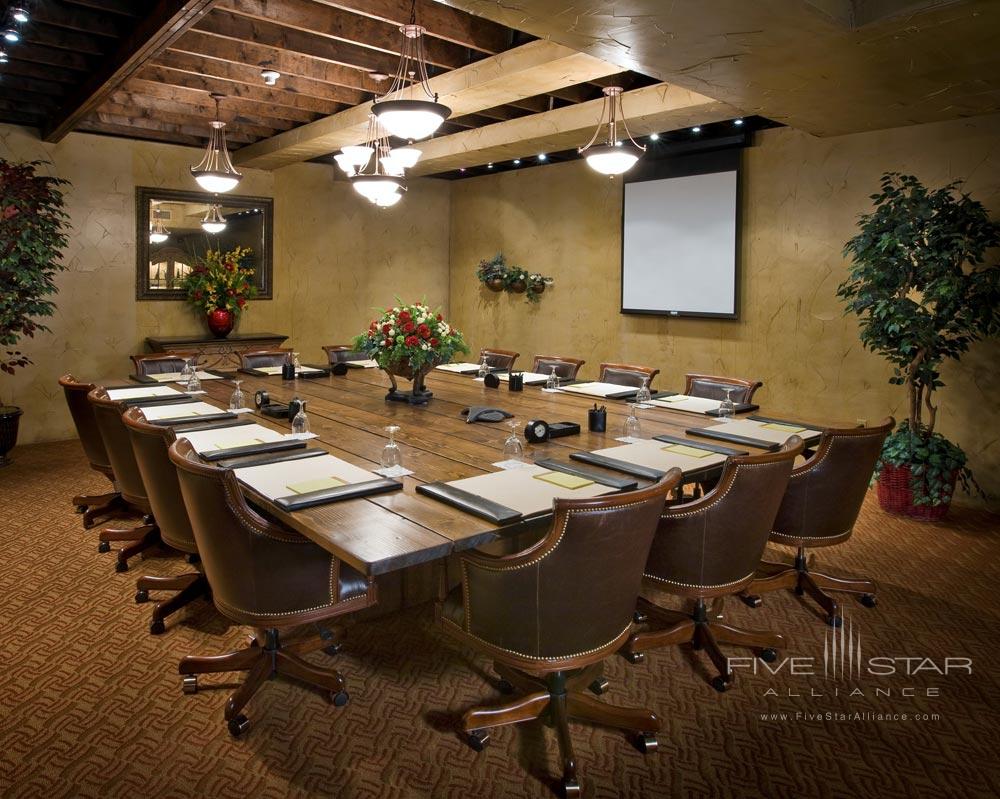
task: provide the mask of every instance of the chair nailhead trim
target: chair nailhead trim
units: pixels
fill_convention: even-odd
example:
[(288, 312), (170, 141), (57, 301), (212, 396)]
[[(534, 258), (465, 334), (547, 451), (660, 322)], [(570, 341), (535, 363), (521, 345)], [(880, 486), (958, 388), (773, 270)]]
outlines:
[(707, 584), (693, 584), (676, 581), (650, 574), (644, 572), (644, 577), (660, 582), (668, 583), (679, 586), (690, 588), (704, 588), (709, 589), (730, 587), (753, 577), (756, 571), (752, 571), (748, 575), (733, 581), (726, 583), (705, 585)]
[(585, 651), (572, 654), (548, 656), (544, 657), (528, 655), (517, 651), (498, 646), (468, 631), (461, 628), (450, 619), (442, 619), (443, 623), (449, 624), (459, 630), (464, 634), (482, 643), (492, 649), (535, 661), (543, 662), (573, 658), (592, 654), (610, 646), (627, 632), (631, 627), (631, 621), (623, 628), (621, 632), (605, 643)]

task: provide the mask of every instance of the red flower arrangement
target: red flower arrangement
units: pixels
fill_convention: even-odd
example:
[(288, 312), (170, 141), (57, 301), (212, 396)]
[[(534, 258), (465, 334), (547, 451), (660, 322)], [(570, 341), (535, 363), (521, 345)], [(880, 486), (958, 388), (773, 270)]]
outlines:
[(460, 331), (453, 328), (445, 321), (441, 313), (432, 311), (427, 305), (419, 302), (411, 305), (404, 304), (381, 311), (379, 316), (371, 321), (367, 332), (355, 338), (354, 343), (355, 348), (366, 353), (383, 368), (396, 364), (407, 364), (415, 371), (432, 364), (448, 363), (457, 352), (468, 352), (468, 348)]

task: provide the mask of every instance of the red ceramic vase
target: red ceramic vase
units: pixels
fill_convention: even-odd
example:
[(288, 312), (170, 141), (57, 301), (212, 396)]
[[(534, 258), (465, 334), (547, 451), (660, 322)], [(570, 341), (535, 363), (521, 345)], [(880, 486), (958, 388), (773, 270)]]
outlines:
[(220, 338), (225, 338), (232, 331), (235, 321), (233, 313), (226, 309), (217, 308), (207, 313), (207, 323), (210, 330), (215, 337)]

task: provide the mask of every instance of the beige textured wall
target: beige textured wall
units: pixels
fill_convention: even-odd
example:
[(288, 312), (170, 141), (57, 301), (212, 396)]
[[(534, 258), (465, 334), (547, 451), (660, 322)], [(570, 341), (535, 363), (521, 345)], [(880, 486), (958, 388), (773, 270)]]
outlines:
[[(13, 377), (0, 376), (0, 399), (23, 407), (21, 443), (70, 437), (74, 431), (56, 378), (68, 370), (87, 378), (126, 373), (129, 354), (143, 351), (143, 339), (150, 335), (176, 335), (205, 331), (204, 322), (181, 301), (135, 301), (135, 186), (197, 189), (187, 169), (201, 156), (196, 149), (74, 133), (55, 145), (43, 143), (32, 130), (0, 124), (0, 156), (12, 160), (47, 160), (53, 164), (45, 170), (71, 181), (66, 203), (72, 226), (64, 260), (69, 270), (57, 276), (56, 315), (46, 322), (52, 330), (21, 346), (36, 363)], [(416, 181), (396, 212), (378, 210), (356, 197), (347, 183), (334, 183), (332, 166), (305, 164), (274, 172), (245, 169), (239, 194), (275, 197), (274, 300), (252, 300), (237, 329), (246, 332), (271, 331), (290, 334), (289, 343), (302, 351), (304, 360), (322, 357), (321, 345), (336, 342), (362, 330), (372, 304), (392, 302), (393, 289), (427, 296), (428, 302), (443, 303), (447, 299), (449, 187), (438, 181)], [(407, 206), (426, 212), (419, 226), (400, 210)]]
[[(453, 185), (451, 233), (451, 316), (475, 347), (492, 344), (520, 351), (526, 368), (532, 355), (543, 351), (586, 358), (583, 376), (595, 377), (601, 360), (625, 360), (661, 368), (661, 388), (682, 389), (684, 372), (699, 371), (763, 379), (765, 386), (758, 395), (766, 408), (848, 423), (904, 413), (899, 390), (885, 383), (890, 371), (881, 359), (861, 349), (855, 319), (845, 317), (834, 293), (847, 268), (840, 253), (883, 170), (910, 171), (932, 186), (963, 176), (970, 192), (1000, 216), (1000, 115), (818, 140), (789, 128), (760, 133), (756, 147), (745, 152), (742, 269), (742, 318), (735, 322), (626, 316), (619, 314), (621, 183), (597, 175), (579, 161), (459, 181)], [(945, 368), (939, 430), (966, 448), (980, 481), (993, 497), (1000, 495), (1000, 401), (999, 346), (995, 341), (977, 344), (961, 364)], [(500, 250), (514, 263), (555, 277), (555, 284), (535, 307), (516, 297), (482, 289), (472, 273), (479, 259)]]

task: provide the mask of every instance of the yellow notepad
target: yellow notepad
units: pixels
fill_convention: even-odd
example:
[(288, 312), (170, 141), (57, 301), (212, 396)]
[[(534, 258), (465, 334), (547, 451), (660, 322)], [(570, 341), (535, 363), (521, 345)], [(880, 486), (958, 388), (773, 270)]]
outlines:
[(345, 481), (335, 477), (324, 477), (287, 485), (288, 489), (297, 494), (302, 494), (346, 485)]
[(253, 446), (259, 444), (264, 443), (260, 438), (253, 438), (251, 439), (247, 439), (235, 441), (223, 442), (216, 442), (216, 449), (226, 449), (249, 446)]
[(774, 423), (767, 423), (762, 425), (762, 428), (770, 429), (788, 433), (799, 433), (805, 431), (807, 428), (790, 424)]
[(552, 471), (534, 475), (535, 479), (541, 480), (566, 489), (575, 490), (593, 484), (594, 481), (568, 473)]
[(663, 450), (682, 455), (695, 458), (703, 458), (713, 454), (712, 452), (691, 446), (679, 444), (673, 444), (662, 448)]

